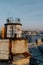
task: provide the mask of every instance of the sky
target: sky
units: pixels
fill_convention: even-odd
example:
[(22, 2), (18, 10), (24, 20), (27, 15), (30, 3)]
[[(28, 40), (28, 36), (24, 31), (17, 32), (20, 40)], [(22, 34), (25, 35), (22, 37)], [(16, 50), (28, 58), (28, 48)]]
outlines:
[(23, 29), (34, 30), (43, 30), (43, 0), (0, 0), (0, 27), (1, 29), (6, 22), (6, 19), (9, 17), (13, 17), (13, 19), (18, 18), (22, 19), (21, 20), (22, 25), (23, 23)]

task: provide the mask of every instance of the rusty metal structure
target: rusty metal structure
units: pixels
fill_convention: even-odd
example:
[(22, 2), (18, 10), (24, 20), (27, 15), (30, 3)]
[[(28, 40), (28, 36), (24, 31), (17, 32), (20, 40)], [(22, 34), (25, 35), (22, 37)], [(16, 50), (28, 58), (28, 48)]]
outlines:
[[(4, 32), (2, 36), (2, 39), (5, 40), (6, 39), (7, 40), (8, 38), (9, 42), (9, 49), (8, 47), (9, 51), (9, 59), (11, 63), (13, 61), (13, 57), (17, 55), (21, 55), (20, 54), (24, 55), (24, 57), (28, 57), (31, 56), (29, 52), (28, 54), (28, 42), (27, 38), (22, 38), (22, 24), (20, 23), (20, 19), (18, 18), (16, 18), (15, 22), (16, 20), (15, 24), (13, 21), (12, 23), (12, 20), (8, 18), (7, 21), (8, 22), (4, 24), (4, 30), (1, 31), (5, 31)], [(7, 44), (7, 43), (6, 42), (6, 44)], [(7, 48), (7, 47), (6, 46), (6, 48)]]

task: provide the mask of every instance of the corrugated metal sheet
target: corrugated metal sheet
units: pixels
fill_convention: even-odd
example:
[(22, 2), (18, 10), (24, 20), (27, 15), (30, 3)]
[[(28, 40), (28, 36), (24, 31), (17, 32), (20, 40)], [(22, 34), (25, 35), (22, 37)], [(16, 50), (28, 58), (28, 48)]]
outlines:
[(0, 59), (8, 59), (9, 55), (9, 40), (0, 40)]
[(16, 41), (12, 41), (12, 50), (11, 50), (13, 54), (19, 53), (23, 53), (28, 51), (28, 45), (27, 40), (14, 40)]

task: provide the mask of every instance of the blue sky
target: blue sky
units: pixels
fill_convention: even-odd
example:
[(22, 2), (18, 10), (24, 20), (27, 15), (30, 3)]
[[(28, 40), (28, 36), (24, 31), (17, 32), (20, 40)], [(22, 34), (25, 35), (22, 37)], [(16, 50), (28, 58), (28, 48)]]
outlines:
[(23, 28), (26, 29), (31, 30), (29, 29), (36, 30), (43, 30), (43, 0), (0, 0), (0, 29), (6, 21), (7, 18), (9, 17), (13, 17), (15, 20), (16, 17), (21, 19), (21, 23), (23, 24)]

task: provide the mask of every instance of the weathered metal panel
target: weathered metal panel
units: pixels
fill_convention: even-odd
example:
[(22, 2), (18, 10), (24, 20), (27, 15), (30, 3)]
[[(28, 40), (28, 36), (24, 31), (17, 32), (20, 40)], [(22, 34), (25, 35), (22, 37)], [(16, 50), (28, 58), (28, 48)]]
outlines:
[(30, 55), (29, 57), (20, 59), (12, 62), (12, 64), (19, 65), (29, 65), (30, 63)]
[(20, 25), (14, 25), (13, 28), (13, 37), (16, 32), (16, 37), (18, 38), (22, 37), (22, 26)]
[[(21, 37), (22, 36), (22, 26), (19, 25), (9, 25), (7, 26), (7, 37), (11, 38), (14, 37), (16, 33), (16, 37), (18, 38), (18, 37)], [(12, 27), (14, 28), (12, 29)], [(12, 30), (13, 30), (13, 31)], [(12, 34), (13, 33), (13, 34)]]
[(9, 57), (9, 40), (0, 40), (0, 59), (8, 59)]
[(11, 50), (13, 54), (19, 53), (23, 53), (28, 51), (28, 45), (27, 40), (16, 40), (12, 41), (12, 49)]
[(7, 37), (11, 37), (12, 33), (12, 27), (13, 26), (9, 25), (7, 27)]
[(42, 45), (42, 41), (43, 40), (39, 39), (38, 39), (37, 43), (38, 41), (37, 45), (40, 45), (38, 46)]

